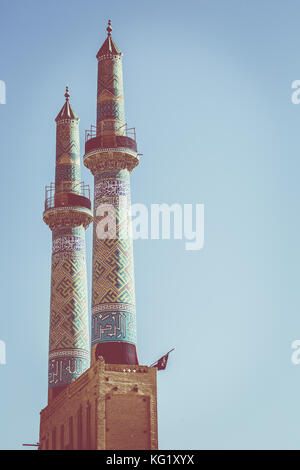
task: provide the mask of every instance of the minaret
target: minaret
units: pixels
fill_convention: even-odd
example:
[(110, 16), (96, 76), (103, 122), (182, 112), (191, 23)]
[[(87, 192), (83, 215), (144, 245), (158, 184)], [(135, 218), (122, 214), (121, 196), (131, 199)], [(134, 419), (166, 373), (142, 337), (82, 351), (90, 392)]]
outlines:
[(97, 109), (97, 125), (86, 134), (84, 165), (89, 168), (94, 176), (94, 221), (92, 299), (92, 344), (91, 357), (92, 363), (101, 355), (107, 364), (138, 364), (136, 348), (136, 323), (133, 251), (131, 233), (131, 221), (128, 215), (130, 207), (130, 173), (139, 162), (134, 129), (128, 129), (125, 121), (122, 64), (122, 53), (111, 37), (111, 21), (108, 21), (107, 37), (97, 54), (98, 66)]
[(41, 411), (39, 448), (43, 450), (86, 449), (109, 450), (158, 449), (157, 416), (157, 396), (156, 367), (138, 365), (136, 347), (135, 304), (132, 240), (130, 236), (131, 223), (127, 213), (130, 207), (130, 173), (139, 162), (135, 137), (130, 137), (125, 123), (122, 78), (122, 54), (111, 37), (111, 25), (109, 21), (107, 38), (98, 53), (97, 125), (86, 136), (84, 163), (92, 172), (95, 180), (94, 203), (94, 227), (92, 293), (92, 343), (91, 366), (79, 377), (88, 364), (87, 360), (88, 344), (84, 240), (84, 229), (91, 221), (90, 200), (85, 197), (79, 174), (78, 120), (69, 104), (67, 91), (67, 101), (57, 118), (57, 162), (56, 181), (47, 197), (44, 219), (53, 231), (53, 254), (50, 341), (50, 392), (65, 389), (57, 396), (52, 396), (47, 406)]
[(90, 365), (87, 286), (85, 244), (85, 231), (92, 219), (89, 187), (81, 183), (80, 168), (79, 121), (69, 102), (69, 94), (67, 86), (65, 95), (66, 101), (56, 119), (57, 128), (56, 133), (56, 160), (55, 183), (46, 188), (45, 210), (42, 218), (52, 231), (52, 257), (50, 313), (48, 402), (52, 399), (85, 371)]

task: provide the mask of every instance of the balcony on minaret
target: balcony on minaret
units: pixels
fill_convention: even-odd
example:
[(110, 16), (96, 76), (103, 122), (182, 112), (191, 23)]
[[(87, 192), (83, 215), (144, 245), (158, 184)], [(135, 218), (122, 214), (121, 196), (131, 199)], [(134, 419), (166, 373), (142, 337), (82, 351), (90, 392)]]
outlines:
[(136, 153), (137, 153), (137, 149), (136, 136), (135, 128), (128, 128), (127, 123), (123, 124), (118, 128), (117, 132), (114, 131), (113, 133), (107, 129), (107, 122), (101, 122), (100, 125), (102, 127), (97, 127), (92, 125), (90, 129), (85, 131), (85, 154), (87, 154), (98, 149), (115, 149), (119, 148), (124, 149), (128, 149)]
[(90, 192), (89, 184), (88, 186), (82, 182), (78, 183), (72, 182), (63, 182), (58, 184), (52, 183), (46, 187), (45, 194), (45, 211), (52, 209), (66, 207), (81, 207), (91, 209)]

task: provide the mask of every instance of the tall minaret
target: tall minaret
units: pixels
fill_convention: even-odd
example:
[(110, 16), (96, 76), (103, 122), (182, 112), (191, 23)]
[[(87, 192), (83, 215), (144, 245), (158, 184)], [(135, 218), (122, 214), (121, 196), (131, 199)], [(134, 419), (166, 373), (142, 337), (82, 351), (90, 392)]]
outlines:
[(125, 121), (122, 66), (122, 53), (111, 37), (111, 20), (107, 28), (107, 37), (97, 54), (98, 66), (97, 109), (97, 126), (87, 133), (85, 148), (84, 165), (89, 168), (94, 176), (94, 228), (92, 294), (92, 363), (101, 355), (107, 364), (138, 364), (136, 348), (136, 323), (133, 251), (131, 233), (131, 223), (128, 213), (130, 206), (130, 173), (139, 162), (134, 130), (128, 129)]
[(52, 399), (86, 370), (90, 364), (87, 287), (85, 244), (85, 230), (92, 220), (91, 206), (89, 192), (89, 187), (81, 183), (80, 169), (79, 120), (69, 102), (69, 94), (67, 86), (65, 96), (66, 100), (64, 105), (56, 118), (57, 129), (56, 134), (56, 160), (55, 183), (46, 188), (45, 210), (42, 218), (52, 231), (51, 305), (50, 312), (48, 402)]

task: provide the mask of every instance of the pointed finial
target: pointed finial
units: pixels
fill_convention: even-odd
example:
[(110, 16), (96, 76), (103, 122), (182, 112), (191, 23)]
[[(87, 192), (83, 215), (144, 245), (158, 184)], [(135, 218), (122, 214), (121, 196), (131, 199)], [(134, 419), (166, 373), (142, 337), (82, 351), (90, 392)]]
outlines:
[(111, 21), (109, 18), (108, 23), (108, 25), (106, 29), (107, 29), (108, 35), (109, 36), (111, 36), (112, 29), (111, 25)]
[(66, 92), (64, 96), (65, 96), (67, 103), (69, 100), (70, 95), (69, 92), (69, 88), (70, 87), (66, 86)]

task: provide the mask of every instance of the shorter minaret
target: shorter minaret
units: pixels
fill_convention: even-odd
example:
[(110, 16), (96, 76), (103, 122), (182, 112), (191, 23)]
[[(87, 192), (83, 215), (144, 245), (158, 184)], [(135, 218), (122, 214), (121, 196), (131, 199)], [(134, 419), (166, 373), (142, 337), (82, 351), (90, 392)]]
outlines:
[(85, 230), (92, 220), (91, 206), (89, 192), (89, 187), (81, 183), (80, 169), (79, 120), (69, 102), (69, 92), (67, 86), (65, 95), (66, 101), (56, 119), (57, 128), (56, 135), (56, 160), (55, 183), (46, 188), (45, 210), (42, 218), (52, 231), (52, 259), (51, 282), (50, 327), (49, 342), (49, 401), (84, 372), (90, 364), (87, 285), (85, 243)]

